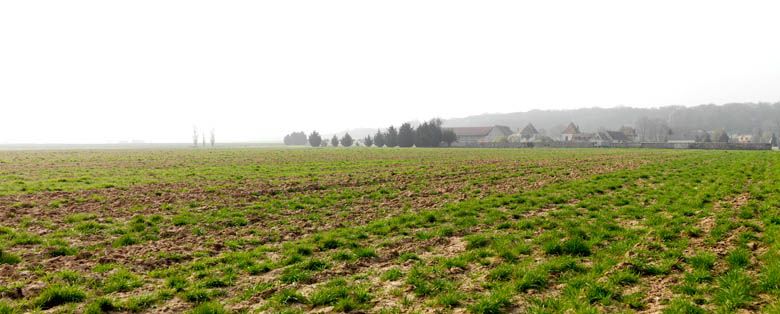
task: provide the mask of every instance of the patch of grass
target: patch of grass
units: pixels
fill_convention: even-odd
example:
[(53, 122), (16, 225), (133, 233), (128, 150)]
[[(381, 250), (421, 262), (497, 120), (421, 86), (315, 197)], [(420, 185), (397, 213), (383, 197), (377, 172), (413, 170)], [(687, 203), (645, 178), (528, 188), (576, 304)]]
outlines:
[(293, 289), (283, 289), (275, 294), (272, 299), (279, 304), (285, 305), (299, 303), (303, 304), (308, 303), (308, 299)]
[(365, 247), (361, 247), (353, 250), (354, 253), (357, 258), (361, 259), (365, 259), (377, 257), (376, 251), (374, 249)]
[(309, 271), (320, 271), (325, 269), (329, 267), (329, 265), (325, 262), (321, 260), (316, 259), (312, 259), (299, 266), (303, 269)]
[(497, 266), (492, 270), (488, 274), (487, 278), (492, 281), (507, 281), (512, 279), (515, 275), (516, 270), (514, 265), (508, 264), (502, 264)]
[(381, 275), (381, 279), (385, 281), (394, 281), (399, 280), (403, 275), (403, 273), (399, 268), (396, 267), (389, 269), (386, 271)]
[(93, 213), (76, 213), (70, 215), (65, 218), (65, 222), (68, 223), (73, 224), (71, 223), (81, 222), (94, 219), (98, 216)]
[(527, 291), (531, 289), (536, 289), (538, 290), (543, 288), (547, 285), (548, 281), (548, 274), (545, 270), (536, 268), (538, 269), (530, 269), (522, 272), (522, 274), (518, 280), (516, 286), (516, 290), (523, 292)]
[(4, 301), (0, 301), (0, 314), (14, 314), (19, 313), (13, 306), (8, 303), (7, 303)]
[(106, 229), (106, 226), (97, 222), (93, 221), (86, 221), (77, 224), (74, 229), (84, 234), (94, 234), (102, 230)]
[(343, 246), (344, 244), (343, 242), (337, 239), (330, 238), (326, 238), (321, 241), (320, 246), (319, 246), (321, 250), (331, 250), (339, 248)]
[(76, 286), (71, 286), (55, 284), (56, 285), (51, 285), (42, 291), (35, 300), (34, 305), (43, 309), (48, 309), (60, 305), (70, 303), (80, 303), (86, 299), (86, 293)]
[(588, 256), (592, 253), (590, 247), (586, 241), (580, 238), (572, 238), (559, 242), (554, 240), (546, 243), (543, 248), (545, 253), (549, 255), (560, 255), (583, 256)]
[(476, 234), (478, 235), (472, 235), (465, 237), (467, 244), (466, 248), (469, 249), (474, 249), (486, 247), (491, 244), (492, 240), (490, 237), (483, 235)]
[(279, 278), (282, 282), (287, 284), (296, 283), (305, 283), (309, 281), (312, 276), (311, 272), (298, 267), (291, 267), (283, 270)]
[(201, 286), (207, 288), (222, 288), (232, 286), (235, 278), (235, 276), (231, 274), (227, 274), (220, 276), (217, 274), (213, 274), (207, 277), (198, 284)]
[(132, 234), (124, 234), (115, 240), (112, 245), (115, 247), (121, 247), (133, 245), (140, 243), (140, 241), (137, 237)]
[(636, 273), (629, 271), (624, 270), (617, 272), (610, 277), (611, 282), (616, 285), (621, 285), (625, 286), (634, 284), (639, 282), (640, 277)]
[(695, 269), (704, 270), (710, 270), (714, 267), (717, 257), (715, 254), (707, 252), (702, 252), (688, 258), (687, 262)]
[(331, 258), (335, 261), (352, 261), (356, 259), (356, 256), (350, 252), (346, 250), (342, 250), (334, 253), (333, 254)]
[(196, 216), (190, 213), (181, 213), (171, 218), (171, 223), (175, 226), (180, 226), (196, 224), (197, 220)]
[(206, 302), (208, 303), (203, 303), (195, 307), (190, 313), (193, 314), (225, 314), (229, 312), (219, 303), (215, 302)]
[(586, 286), (586, 296), (587, 300), (591, 303), (600, 303), (604, 305), (610, 305), (612, 300), (621, 295), (612, 288), (604, 284), (596, 283), (591, 283)]
[(35, 245), (43, 243), (43, 239), (39, 236), (24, 232), (18, 232), (13, 235), (12, 240), (12, 245)]
[(730, 252), (726, 259), (728, 263), (732, 269), (743, 268), (747, 267), (750, 263), (750, 252), (741, 248), (739, 248), (731, 252)]
[(780, 264), (774, 263), (770, 263), (763, 268), (760, 273), (760, 285), (763, 291), (770, 292), (780, 290)]
[(256, 264), (250, 265), (252, 266), (247, 267), (247, 272), (251, 274), (252, 275), (258, 275), (269, 272), (269, 271), (273, 269), (273, 267), (271, 263), (265, 262), (261, 262), (263, 263)]
[(188, 283), (187, 279), (184, 278), (179, 276), (174, 276), (166, 279), (166, 287), (173, 289), (178, 292), (184, 291), (187, 287), (189, 283)]
[(704, 309), (693, 303), (684, 299), (676, 298), (671, 301), (670, 303), (663, 311), (664, 314), (703, 314), (707, 313)]
[(480, 297), (476, 302), (468, 307), (468, 309), (471, 313), (478, 314), (498, 314), (505, 313), (505, 309), (511, 305), (511, 294), (503, 290), (499, 290), (490, 293), (490, 294)]
[(139, 296), (132, 297), (125, 302), (122, 307), (123, 310), (136, 313), (144, 311), (150, 308), (156, 304), (159, 300), (158, 295), (152, 294), (147, 294)]
[(125, 292), (130, 291), (142, 285), (142, 282), (139, 277), (128, 271), (124, 269), (119, 269), (104, 280), (103, 286), (103, 290), (105, 293), (120, 292)]
[(73, 285), (83, 283), (85, 279), (83, 275), (75, 271), (69, 270), (63, 270), (54, 274), (55, 278), (69, 285)]
[(101, 297), (93, 301), (86, 306), (84, 312), (86, 314), (98, 314), (109, 313), (120, 309), (113, 301), (105, 297)]
[(415, 254), (410, 252), (406, 252), (399, 255), (398, 259), (400, 262), (404, 262), (412, 260), (420, 260), (419, 256), (418, 256)]
[(437, 298), (436, 301), (437, 304), (445, 308), (453, 308), (461, 305), (464, 300), (466, 300), (466, 294), (456, 291), (452, 292), (448, 292), (440, 294)]
[(74, 255), (79, 251), (76, 249), (71, 247), (65, 246), (53, 246), (46, 249), (46, 254), (51, 257), (64, 256), (69, 256)]
[(186, 301), (193, 303), (202, 303), (211, 300), (211, 295), (208, 290), (200, 288), (197, 288), (186, 291), (183, 296)]
[(2, 249), (0, 249), (0, 265), (5, 264), (11, 265), (20, 263), (21, 262), (21, 258)]
[(753, 291), (752, 278), (741, 270), (733, 270), (720, 277), (718, 281), (719, 285), (714, 295), (714, 301), (725, 310), (732, 311), (743, 307), (753, 300)]

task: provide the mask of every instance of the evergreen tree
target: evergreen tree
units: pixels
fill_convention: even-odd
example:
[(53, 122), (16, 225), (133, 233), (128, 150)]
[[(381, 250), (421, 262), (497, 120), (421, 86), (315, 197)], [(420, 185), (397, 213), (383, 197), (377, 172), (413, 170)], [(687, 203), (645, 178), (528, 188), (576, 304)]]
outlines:
[(369, 135), (367, 135), (364, 140), (364, 143), (366, 147), (370, 147), (372, 146), (374, 142), (371, 136)]
[(331, 140), (331, 145), (334, 147), (338, 147), (339, 143), (339, 140), (337, 136), (335, 135), (334, 135)]
[(429, 126), (427, 122), (424, 122), (418, 126), (414, 133), (415, 137), (414, 139), (414, 143), (416, 147), (430, 147), (430, 143), (429, 132), (428, 133)]
[(309, 135), (308, 140), (309, 144), (313, 147), (318, 147), (321, 145), (322, 141), (322, 139), (320, 135), (317, 131), (314, 131)]
[(405, 123), (401, 125), (398, 131), (398, 146), (403, 147), (412, 147), (415, 142), (415, 131), (412, 127), (410, 123)]
[(436, 118), (429, 121), (425, 122), (418, 126), (415, 132), (415, 145), (418, 147), (438, 147), (442, 141), (441, 119)]
[(383, 147), (385, 144), (385, 138), (384, 134), (380, 131), (378, 130), (376, 134), (374, 136), (374, 144), (378, 147)]
[(342, 137), (341, 141), (340, 141), (342, 146), (347, 147), (348, 147), (352, 146), (353, 142), (353, 140), (351, 136), (347, 133)]
[(385, 143), (387, 147), (397, 147), (398, 145), (398, 131), (393, 127), (395, 126), (390, 126), (387, 131), (385, 135)]

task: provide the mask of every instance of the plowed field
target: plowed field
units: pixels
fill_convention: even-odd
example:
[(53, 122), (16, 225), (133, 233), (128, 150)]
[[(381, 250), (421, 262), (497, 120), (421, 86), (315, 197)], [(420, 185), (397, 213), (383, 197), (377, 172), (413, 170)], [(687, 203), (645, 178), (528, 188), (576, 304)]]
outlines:
[(576, 149), (354, 149), (273, 149), (49, 151), (0, 152), (0, 313), (45, 312), (109, 313), (113, 312), (224, 313), (292, 312), (461, 313), (543, 313), (656, 312), (679, 313), (780, 311), (780, 154), (772, 152)]

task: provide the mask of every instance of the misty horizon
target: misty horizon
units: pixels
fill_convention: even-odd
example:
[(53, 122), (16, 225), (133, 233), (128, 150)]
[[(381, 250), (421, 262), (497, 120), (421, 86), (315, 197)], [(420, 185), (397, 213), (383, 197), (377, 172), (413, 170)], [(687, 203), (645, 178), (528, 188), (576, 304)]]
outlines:
[[(389, 126), (398, 126), (403, 123), (409, 122), (414, 125), (434, 118), (442, 118), (447, 126), (448, 122), (456, 121), (455, 126), (464, 126), (462, 121), (467, 121), (488, 116), (497, 116), (517, 114), (526, 114), (535, 112), (544, 113), (558, 113), (588, 110), (633, 109), (658, 110), (682, 107), (687, 109), (696, 108), (704, 108), (710, 106), (723, 107), (729, 105), (775, 105), (780, 103), (764, 102), (751, 103), (706, 104), (687, 106), (678, 105), (637, 107), (622, 105), (611, 107), (597, 107), (599, 106), (568, 109), (532, 109), (524, 111), (510, 112), (488, 112), (457, 117), (443, 118), (437, 116), (426, 119), (416, 119), (404, 120), (381, 126), (354, 126), (335, 130), (319, 129), (315, 128), (279, 130), (277, 134), (266, 137), (244, 138), (225, 138), (217, 136), (219, 144), (281, 144), (284, 136), (293, 132), (303, 132), (307, 134), (315, 130), (325, 136), (340, 135), (356, 131), (361, 139), (364, 133), (372, 134), (376, 130), (385, 130)], [(191, 146), (193, 128), (191, 127), (181, 132), (181, 139), (177, 140), (161, 141), (149, 140), (141, 138), (121, 138), (114, 140), (87, 142), (70, 142), (66, 141), (58, 142), (24, 142), (0, 141), (0, 145), (111, 145), (115, 144), (128, 145), (166, 144)], [(589, 126), (584, 130), (594, 130), (598, 127), (605, 127), (609, 125), (617, 125), (611, 120), (597, 126)], [(208, 137), (211, 129), (197, 127), (199, 138), (205, 132)], [(514, 123), (477, 123), (481, 126), (488, 126), (510, 124)], [(571, 122), (577, 122), (575, 117), (570, 119), (558, 119), (560, 124)], [(633, 121), (621, 121), (619, 125), (632, 125)], [(535, 122), (520, 120), (522, 124)], [(512, 125), (516, 130), (520, 125)], [(214, 129), (215, 134), (219, 134), (218, 130)]]

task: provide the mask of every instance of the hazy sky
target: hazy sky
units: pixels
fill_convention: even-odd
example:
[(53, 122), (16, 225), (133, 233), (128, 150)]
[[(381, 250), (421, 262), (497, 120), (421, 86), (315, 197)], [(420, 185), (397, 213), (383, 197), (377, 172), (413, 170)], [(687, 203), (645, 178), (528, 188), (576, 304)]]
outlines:
[(292, 130), (331, 132), (350, 128), (384, 126), (414, 119), (457, 117), (481, 113), (586, 107), (684, 105), (752, 101), (780, 101), (780, 33), (778, 1), (445, 1), (294, 1), (104, 1), (19, 1), (0, 1), (0, 143), (41, 142), (101, 143), (135, 139), (157, 142), (188, 142), (193, 124), (205, 129), (216, 128), (218, 141), (275, 139)]

